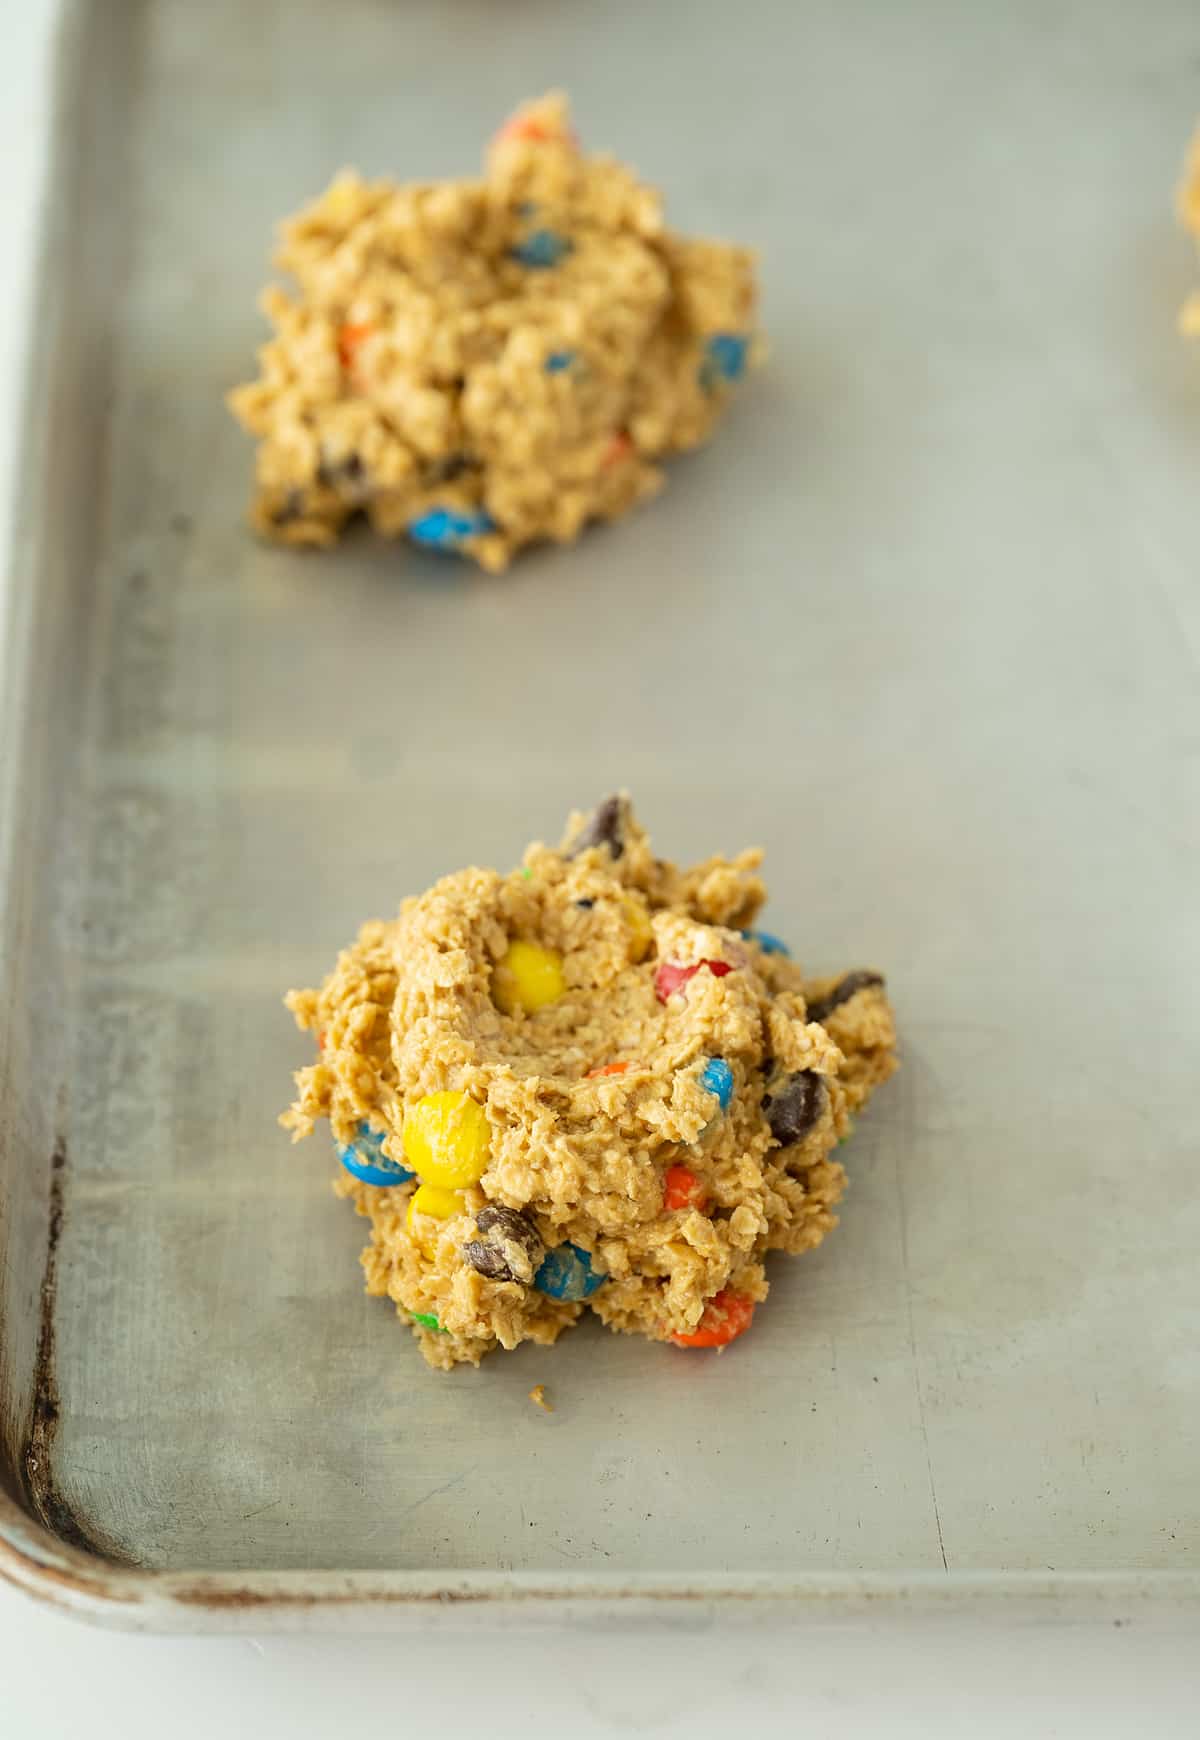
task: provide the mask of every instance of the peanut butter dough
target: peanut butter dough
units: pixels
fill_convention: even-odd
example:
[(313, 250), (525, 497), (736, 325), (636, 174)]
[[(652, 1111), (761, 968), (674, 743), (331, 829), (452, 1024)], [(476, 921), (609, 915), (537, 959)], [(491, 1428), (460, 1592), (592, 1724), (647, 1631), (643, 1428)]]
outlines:
[(665, 228), (659, 195), (611, 157), (582, 155), (562, 95), (552, 94), (519, 110), (490, 144), (484, 179), (398, 186), (343, 172), (314, 204), (284, 224), (277, 262), (298, 284), (296, 294), (270, 287), (261, 303), (276, 332), (260, 353), (261, 377), (230, 395), (233, 413), (259, 441), (253, 524), (270, 538), (293, 544), (329, 545), (352, 516), (364, 512), (377, 533), (466, 554), (491, 571), (502, 570), (516, 550), (533, 541), (571, 542), (588, 520), (616, 518), (662, 487), (659, 460), (704, 442), (756, 351), (752, 256), (741, 248), (681, 236)]
[(689, 1347), (722, 1346), (744, 1331), (768, 1290), (763, 1258), (771, 1249), (800, 1254), (831, 1231), (846, 1175), (831, 1154), (870, 1095), (896, 1068), (894, 1024), (880, 974), (864, 971), (808, 980), (776, 939), (750, 927), (765, 895), (756, 850), (682, 870), (656, 857), (623, 796), (572, 817), (560, 849), (534, 844), (513, 873), (468, 868), (404, 903), (396, 921), (367, 923), (319, 990), (292, 991), (286, 999), (300, 1027), (317, 1033), (319, 1060), (297, 1072), (297, 1100), (281, 1120), (299, 1140), (327, 1117), (345, 1169), (336, 1187), (372, 1225), (363, 1259), (368, 1293), (389, 1297), (414, 1328), (427, 1361), (442, 1369), (527, 1340), (549, 1343), (590, 1308), (611, 1328)]

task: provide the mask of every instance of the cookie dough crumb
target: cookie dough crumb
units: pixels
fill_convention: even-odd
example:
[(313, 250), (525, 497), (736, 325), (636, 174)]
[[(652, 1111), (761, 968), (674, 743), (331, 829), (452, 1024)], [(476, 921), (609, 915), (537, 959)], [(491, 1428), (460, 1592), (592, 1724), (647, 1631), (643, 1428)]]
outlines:
[[(1196, 238), (1200, 248), (1200, 129), (1198, 129), (1190, 146), (1176, 200), (1177, 212), (1181, 225)], [(1193, 338), (1200, 337), (1200, 292), (1195, 292), (1188, 298), (1180, 312), (1179, 327), (1184, 336)]]
[(553, 93), (520, 109), (491, 141), (482, 178), (421, 185), (366, 181), (346, 170), (314, 204), (283, 224), (277, 263), (297, 288), (266, 290), (261, 305), (276, 332), (260, 352), (260, 377), (230, 394), (230, 409), (258, 442), (252, 521), (264, 536), (290, 545), (329, 546), (352, 518), (363, 513), (378, 534), (469, 557), (491, 572), (502, 570), (516, 551), (535, 541), (572, 542), (588, 521), (618, 518), (662, 488), (661, 460), (706, 441), (747, 369), (760, 359), (753, 255), (734, 245), (685, 237), (665, 227), (660, 195), (612, 157), (582, 154), (562, 94)]
[(528, 1393), (529, 1400), (545, 1412), (550, 1413), (555, 1411), (553, 1405), (547, 1400), (544, 1384), (538, 1383)]

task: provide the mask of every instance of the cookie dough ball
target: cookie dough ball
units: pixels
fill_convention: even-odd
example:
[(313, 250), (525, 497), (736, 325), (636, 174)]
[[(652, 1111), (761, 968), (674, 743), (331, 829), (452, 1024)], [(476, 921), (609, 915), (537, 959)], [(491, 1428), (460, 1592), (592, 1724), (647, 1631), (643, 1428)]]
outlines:
[(895, 1036), (881, 976), (864, 970), (808, 982), (779, 940), (752, 926), (764, 894), (755, 851), (682, 869), (656, 857), (624, 796), (572, 817), (561, 847), (530, 846), (518, 871), (463, 870), (404, 903), (395, 922), (367, 924), (320, 989), (289, 994), (298, 1025), (318, 1032), (319, 1058), (297, 1074), (297, 1099), (282, 1121), (299, 1138), (327, 1118), (344, 1168), (338, 1188), (372, 1224), (363, 1263), (369, 1292), (392, 1299), (434, 1366), (445, 1367), (529, 1340), (550, 1342), (588, 1310), (612, 1328), (689, 1348), (720, 1347), (744, 1333), (767, 1292), (766, 1253), (813, 1249), (832, 1228), (846, 1177), (832, 1150), (849, 1134), (850, 1116), (895, 1067)]
[(259, 440), (253, 521), (262, 534), (290, 544), (328, 545), (360, 513), (385, 537), (406, 536), (424, 548), (465, 554), (495, 572), (528, 542), (573, 540), (587, 520), (616, 518), (662, 487), (661, 459), (705, 441), (758, 350), (752, 255), (739, 247), (678, 237), (665, 228), (659, 195), (613, 158), (582, 154), (562, 96), (555, 93), (520, 109), (491, 142), (483, 179), (397, 186), (344, 172), (315, 204), (284, 225), (277, 264), (295, 280), (295, 290), (269, 289), (262, 305), (276, 332), (260, 353), (261, 376), (229, 396), (237, 419)]

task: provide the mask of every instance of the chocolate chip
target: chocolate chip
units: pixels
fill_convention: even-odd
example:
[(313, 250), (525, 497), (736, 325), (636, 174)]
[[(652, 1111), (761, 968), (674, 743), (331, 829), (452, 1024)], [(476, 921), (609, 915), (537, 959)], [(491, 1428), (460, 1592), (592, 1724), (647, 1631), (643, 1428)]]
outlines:
[(421, 466), (420, 483), (423, 488), (431, 488), (479, 472), (481, 463), (478, 457), (465, 451), (429, 460)]
[(871, 987), (882, 987), (885, 982), (881, 975), (867, 970), (855, 970), (845, 975), (825, 996), (810, 1003), (807, 1009), (807, 1021), (821, 1023), (829, 1014), (845, 1003), (859, 991)]
[(497, 1247), (480, 1240), (473, 1240), (462, 1246), (462, 1255), (470, 1266), (486, 1278), (502, 1280), (512, 1279), (512, 1274), (502, 1251)]
[(486, 1278), (530, 1282), (544, 1255), (544, 1245), (533, 1223), (521, 1212), (503, 1205), (487, 1204), (476, 1217), (476, 1225), (481, 1237), (471, 1241), (462, 1247), (462, 1253), (469, 1265)]
[(278, 526), (285, 525), (303, 517), (305, 502), (304, 490), (293, 488), (288, 493), (282, 504), (274, 510), (271, 516), (273, 523)]
[(626, 805), (620, 796), (612, 795), (601, 802), (592, 813), (582, 830), (572, 842), (567, 856), (572, 859), (591, 847), (607, 846), (614, 859), (619, 859), (624, 853), (624, 829)]
[(343, 458), (332, 460), (322, 457), (317, 467), (317, 480), (321, 485), (333, 489), (352, 504), (363, 505), (373, 493), (373, 486), (363, 461), (357, 453), (352, 452)]
[(481, 1233), (501, 1228), (506, 1235), (518, 1238), (526, 1243), (530, 1249), (543, 1250), (541, 1238), (533, 1224), (523, 1212), (501, 1204), (486, 1204), (476, 1218), (476, 1224)]
[(773, 1090), (765, 1094), (762, 1102), (772, 1134), (783, 1148), (799, 1142), (812, 1128), (822, 1113), (826, 1091), (822, 1077), (816, 1071), (804, 1070), (789, 1075)]
[(589, 910), (593, 909), (596, 903), (594, 898), (585, 898), (574, 901), (575, 906), (581, 908)]

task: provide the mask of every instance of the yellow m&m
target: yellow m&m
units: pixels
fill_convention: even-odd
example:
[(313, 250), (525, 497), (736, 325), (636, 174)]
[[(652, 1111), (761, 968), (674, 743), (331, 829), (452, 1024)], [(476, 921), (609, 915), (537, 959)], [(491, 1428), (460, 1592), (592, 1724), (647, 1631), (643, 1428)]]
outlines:
[(566, 991), (561, 954), (531, 942), (517, 940), (513, 942), (492, 971), (492, 992), (494, 1001), (503, 1013), (514, 1014), (518, 1009), (530, 1013), (557, 1001)]
[[(405, 1115), (402, 1138), (405, 1155), (424, 1185), (438, 1186), (444, 1192), (458, 1191), (477, 1181), (486, 1170), (490, 1155), (490, 1128), (484, 1109), (466, 1093), (459, 1091), (442, 1091), (424, 1097)], [(413, 1198), (414, 1207), (423, 1192), (423, 1188)]]
[(418, 1217), (426, 1216), (435, 1220), (447, 1220), (463, 1209), (464, 1201), (461, 1192), (422, 1182), (410, 1200), (406, 1216), (406, 1226), (426, 1258), (432, 1261), (436, 1255), (438, 1235)]
[(406, 1219), (411, 1230), (415, 1214), (424, 1214), (437, 1219), (448, 1219), (463, 1209), (463, 1199), (460, 1191), (445, 1189), (434, 1184), (422, 1183), (411, 1198)]

